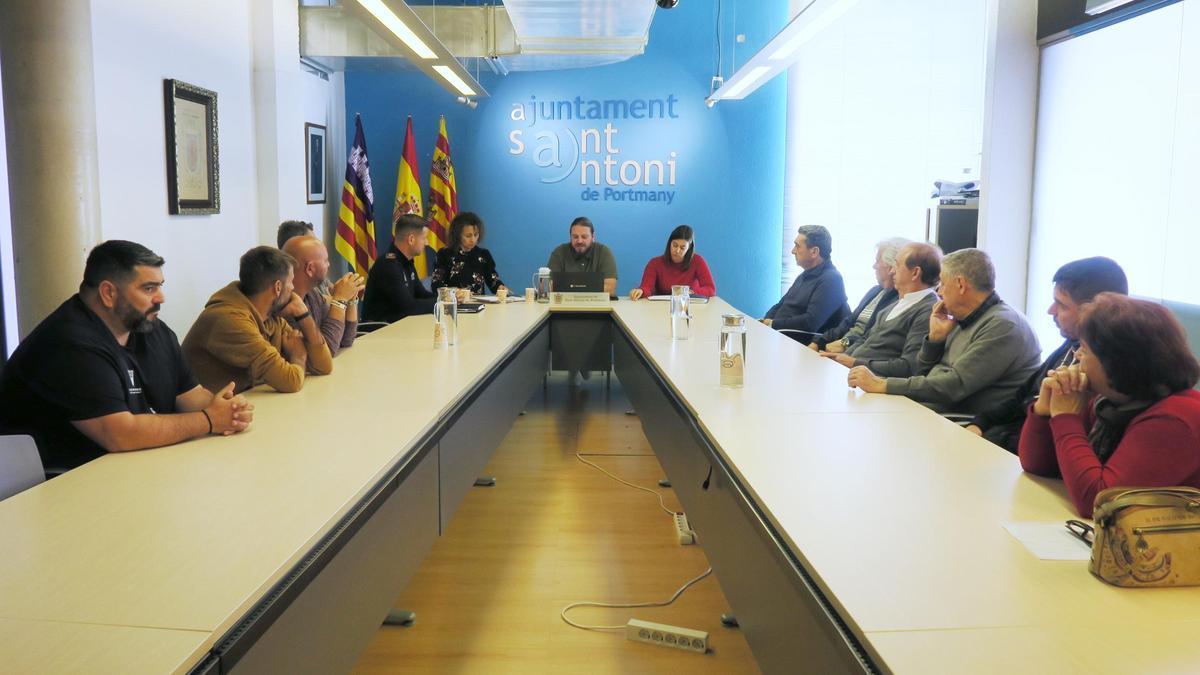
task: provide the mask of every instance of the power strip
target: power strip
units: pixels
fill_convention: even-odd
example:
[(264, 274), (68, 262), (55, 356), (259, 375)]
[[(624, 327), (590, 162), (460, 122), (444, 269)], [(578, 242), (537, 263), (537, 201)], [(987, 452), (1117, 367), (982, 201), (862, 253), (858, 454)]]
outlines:
[(626, 627), (626, 636), (628, 640), (663, 646), (671, 647), (695, 653), (705, 653), (708, 648), (708, 633), (701, 631), (634, 619), (630, 619)]
[(686, 516), (684, 513), (675, 513), (674, 518), (678, 540), (680, 545), (691, 545), (696, 543), (696, 535), (695, 531), (691, 529)]

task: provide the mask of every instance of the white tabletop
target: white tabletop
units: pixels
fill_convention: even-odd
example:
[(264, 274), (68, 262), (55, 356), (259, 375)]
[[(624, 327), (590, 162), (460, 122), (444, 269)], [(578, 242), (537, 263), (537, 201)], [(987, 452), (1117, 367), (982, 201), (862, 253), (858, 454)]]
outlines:
[[(852, 391), (845, 384), (845, 368), (750, 320), (744, 389), (719, 388), (716, 340), (720, 314), (733, 310), (718, 298), (694, 308), (690, 340), (670, 340), (667, 303), (617, 301), (610, 310), (695, 416), (736, 476), (849, 621), (895, 671), (932, 672), (982, 663), (996, 672), (1009, 663), (1047, 671), (1103, 664), (1104, 644), (1111, 644), (1131, 670), (1167, 672), (1200, 663), (1200, 646), (1174, 622), (1193, 620), (1200, 588), (1140, 591), (1111, 588), (1089, 576), (1084, 562), (1039, 562), (1001, 527), (1005, 520), (1059, 522), (1073, 516), (1060, 482), (1025, 476), (1014, 457), (903, 398)], [(101, 665), (152, 641), (138, 665), (156, 673), (192, 663), (236, 621), (466, 393), (546, 317), (547, 305), (511, 304), (460, 317), (461, 339), (456, 348), (434, 350), (430, 317), (411, 317), (360, 340), (336, 359), (333, 376), (311, 378), (297, 395), (251, 391), (258, 412), (252, 432), (229, 438), (207, 438), (164, 449), (106, 456), (0, 504), (0, 531), (7, 537), (0, 561), (0, 620), (0, 663), (64, 635)], [(74, 646), (35, 670), (71, 671)]]
[(455, 349), (434, 350), (430, 317), (412, 317), (363, 338), (336, 358), (334, 375), (310, 378), (298, 394), (278, 394), (261, 387), (247, 394), (257, 407), (251, 431), (227, 438), (204, 438), (163, 449), (108, 455), (0, 503), (0, 531), (6, 535), (5, 554), (0, 557), (0, 617), (178, 629), (213, 633), (210, 643), (230, 627), (410, 450), (422, 434), (545, 317), (546, 309), (515, 304), (461, 317), (462, 341)]
[[(1104, 585), (1089, 574), (1086, 562), (1039, 561), (1003, 528), (1004, 521), (1062, 522), (1075, 516), (1061, 482), (1024, 475), (1015, 456), (961, 429), (918, 404), (901, 397), (851, 391), (845, 382), (848, 371), (748, 317), (746, 384), (741, 390), (719, 388), (717, 344), (720, 314), (735, 311), (719, 299), (694, 308), (690, 339), (671, 341), (668, 309), (661, 304), (621, 302), (614, 313), (696, 416), (720, 453), (791, 547), (807, 564), (845, 618), (860, 629), (892, 668), (928, 673), (942, 662), (941, 639), (949, 650), (970, 648), (1011, 659), (1005, 639), (963, 638), (962, 630), (1025, 627), (1058, 640), (1088, 634), (1094, 650), (1106, 630), (1136, 631), (1144, 636), (1143, 664), (1147, 670), (1171, 671), (1174, 663), (1200, 664), (1200, 643), (1175, 640), (1170, 622), (1193, 619), (1200, 602), (1200, 587), (1165, 590), (1127, 590)], [(1033, 649), (1025, 663), (1037, 663), (1045, 653)]]

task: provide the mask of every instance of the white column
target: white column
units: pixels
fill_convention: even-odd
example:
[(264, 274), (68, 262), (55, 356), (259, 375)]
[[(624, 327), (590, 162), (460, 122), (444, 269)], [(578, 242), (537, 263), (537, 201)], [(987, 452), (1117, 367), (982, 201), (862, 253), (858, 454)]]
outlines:
[(1001, 297), (1013, 306), (1025, 312), (1032, 199), (1032, 180), (1037, 110), (1039, 51), (1036, 41), (1037, 0), (987, 0), (987, 42), (980, 208), (978, 246), (990, 253), (997, 270), (997, 289)]
[(87, 0), (4, 0), (0, 5), (0, 61), (2, 68), (5, 125), (19, 332), (26, 336), (43, 318), (77, 290), (88, 251), (98, 241), (100, 215), (90, 4)]

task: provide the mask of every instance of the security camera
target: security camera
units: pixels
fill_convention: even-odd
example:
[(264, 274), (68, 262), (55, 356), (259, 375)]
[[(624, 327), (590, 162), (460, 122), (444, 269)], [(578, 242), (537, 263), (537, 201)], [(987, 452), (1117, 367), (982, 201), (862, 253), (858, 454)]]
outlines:
[(656, 0), (658, 7), (665, 9), (671, 9), (677, 6), (679, 0)]

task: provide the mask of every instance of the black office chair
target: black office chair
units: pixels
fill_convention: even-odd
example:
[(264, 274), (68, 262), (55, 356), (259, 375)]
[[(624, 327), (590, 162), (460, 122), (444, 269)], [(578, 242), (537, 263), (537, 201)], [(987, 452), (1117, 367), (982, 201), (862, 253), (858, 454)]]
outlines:
[(369, 321), (365, 322), (361, 322), (357, 324), (356, 337), (361, 337), (390, 324), (389, 322), (379, 321)]

